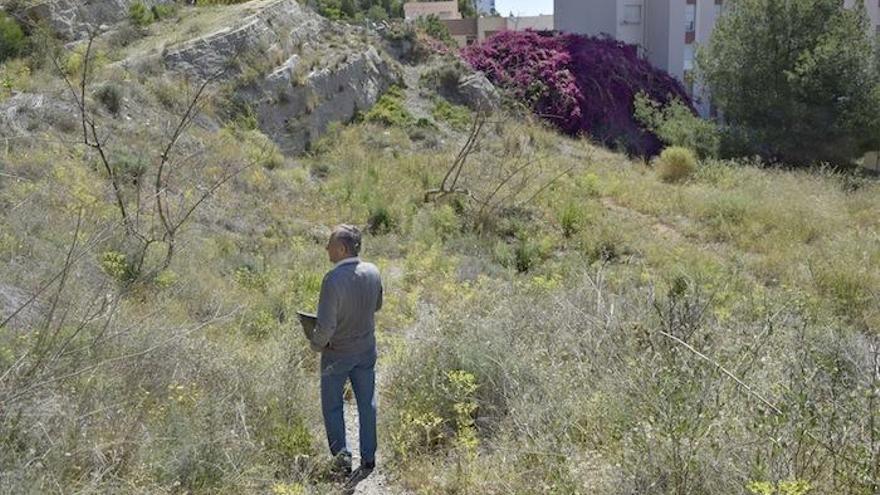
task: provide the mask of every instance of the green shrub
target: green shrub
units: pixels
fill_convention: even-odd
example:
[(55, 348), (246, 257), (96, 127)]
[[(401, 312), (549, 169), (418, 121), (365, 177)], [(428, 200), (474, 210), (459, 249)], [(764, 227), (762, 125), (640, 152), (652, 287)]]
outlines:
[(443, 60), (441, 64), (433, 67), (424, 72), (420, 78), (420, 85), (428, 89), (433, 90), (445, 95), (457, 94), (459, 82), (463, 75), (469, 72), (470, 70), (461, 59), (457, 57), (453, 60)]
[(250, 0), (197, 0), (196, 3), (197, 6), (202, 6), (223, 5), (232, 5), (236, 4), (243, 3)]
[(98, 100), (104, 107), (106, 109), (113, 114), (117, 114), (121, 108), (122, 97), (121, 94), (121, 89), (116, 85), (112, 83), (109, 83), (102, 86), (97, 90), (95, 95)]
[(141, 179), (146, 172), (149, 166), (149, 159), (142, 154), (127, 152), (119, 152), (114, 155), (112, 163), (115, 172), (120, 178), (126, 182), (133, 183)]
[(433, 117), (438, 121), (447, 122), (453, 129), (460, 130), (466, 130), (470, 124), (471, 120), (471, 115), (466, 107), (451, 104), (446, 100), (442, 98), (437, 98), (431, 111)]
[(366, 13), (366, 17), (374, 21), (385, 21), (389, 19), (388, 13), (382, 6), (378, 5), (373, 5), (368, 9)]
[(152, 23), (155, 19), (152, 10), (147, 7), (141, 2), (135, 2), (130, 5), (129, 10), (129, 19), (132, 24), (136, 26), (144, 27)]
[(432, 210), (431, 219), (431, 223), (434, 229), (440, 236), (444, 240), (449, 238), (457, 232), (461, 230), (461, 221), (454, 209), (449, 205), (443, 205)]
[(453, 47), (457, 46), (446, 25), (440, 20), (438, 16), (432, 14), (427, 16), (420, 17), (416, 22), (416, 26), (433, 38), (444, 43), (448, 46)]
[(369, 122), (374, 122), (393, 127), (406, 127), (414, 124), (416, 120), (406, 108), (403, 98), (403, 93), (401, 89), (395, 86), (389, 89), (365, 115), (364, 119)]
[(168, 18), (172, 16), (176, 13), (176, 4), (158, 4), (151, 7), (151, 12), (155, 20), (160, 20)]
[(0, 100), (10, 96), (13, 90), (24, 90), (30, 85), (32, 72), (25, 59), (20, 59), (16, 60), (9, 60), (0, 66)]
[(13, 57), (20, 55), (23, 51), (26, 45), (26, 38), (24, 32), (16, 21), (4, 12), (0, 11), (0, 62)]
[(673, 146), (665, 149), (656, 161), (656, 167), (659, 177), (666, 182), (675, 182), (680, 181), (690, 176), (696, 169), (697, 160), (693, 152), (689, 149), (677, 146)]
[(372, 234), (383, 234), (393, 231), (397, 224), (397, 221), (390, 210), (386, 207), (382, 205), (378, 205), (370, 208), (369, 216), (367, 221), (368, 231)]
[(540, 260), (541, 254), (541, 250), (539, 245), (533, 241), (529, 240), (523, 240), (519, 242), (514, 250), (514, 260), (515, 266), (518, 272), (523, 273), (527, 272), (535, 266)]
[(649, 131), (656, 135), (666, 146), (675, 146), (684, 147), (694, 150), (700, 158), (718, 157), (721, 138), (721, 133), (715, 123), (701, 118), (693, 113), (687, 106), (677, 100), (673, 100), (665, 106), (651, 99), (643, 93), (639, 93), (634, 102), (636, 119)]
[(582, 210), (578, 205), (573, 202), (568, 202), (559, 214), (558, 220), (562, 229), (563, 235), (566, 238), (570, 238), (580, 230), (584, 219), (584, 215)]
[(136, 276), (135, 270), (124, 253), (116, 251), (105, 251), (100, 258), (100, 267), (106, 274), (118, 282), (125, 283), (134, 280)]
[(304, 420), (298, 412), (297, 405), (288, 403), (289, 399), (273, 398), (264, 408), (264, 412), (259, 424), (258, 434), (269, 449), (284, 461), (292, 461), (301, 456), (314, 455), (314, 449), (311, 436)]

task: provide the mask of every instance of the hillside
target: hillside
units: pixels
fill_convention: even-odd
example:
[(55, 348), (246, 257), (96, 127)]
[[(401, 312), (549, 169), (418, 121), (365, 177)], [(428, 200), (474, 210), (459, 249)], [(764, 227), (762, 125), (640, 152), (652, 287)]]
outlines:
[[(0, 451), (0, 493), (345, 493), (329, 479), (318, 391), (318, 357), (304, 344), (294, 311), (314, 308), (327, 262), (324, 247), (330, 226), (346, 221), (365, 227), (364, 253), (383, 273), (386, 303), (379, 315), (379, 469), (358, 493), (580, 493), (588, 494), (878, 493), (880, 470), (880, 183), (829, 170), (783, 170), (749, 162), (701, 161), (693, 175), (679, 183), (663, 182), (652, 166), (580, 139), (566, 137), (500, 103), (489, 84), (442, 56), (420, 53), (411, 33), (386, 33), (327, 21), (292, 0), (257, 0), (232, 6), (184, 7), (141, 29), (110, 21), (92, 43), (75, 35), (58, 53), (47, 47), (0, 66)], [(437, 192), (455, 164), (456, 185)], [(86, 93), (85, 126), (76, 101)], [(492, 115), (474, 112), (497, 105)]]

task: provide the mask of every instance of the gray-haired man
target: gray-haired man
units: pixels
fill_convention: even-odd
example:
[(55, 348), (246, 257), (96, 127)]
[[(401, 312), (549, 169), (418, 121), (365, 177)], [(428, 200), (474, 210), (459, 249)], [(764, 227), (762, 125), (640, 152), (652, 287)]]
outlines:
[(339, 225), (333, 229), (326, 247), (330, 261), (336, 265), (326, 274), (322, 282), (317, 314), (317, 324), (311, 340), (313, 348), (321, 353), (321, 391), (322, 409), (330, 452), (336, 458), (336, 467), (345, 474), (351, 472), (351, 455), (346, 442), (343, 409), (343, 387), (346, 380), (350, 380), (357, 402), (359, 422), (361, 469), (372, 470), (375, 466), (375, 454), (377, 446), (376, 431), (375, 365), (377, 355), (376, 346), (374, 313), (381, 308), (383, 291), (380, 275), (375, 265), (361, 261), (358, 257), (361, 245), (361, 232), (351, 225)]

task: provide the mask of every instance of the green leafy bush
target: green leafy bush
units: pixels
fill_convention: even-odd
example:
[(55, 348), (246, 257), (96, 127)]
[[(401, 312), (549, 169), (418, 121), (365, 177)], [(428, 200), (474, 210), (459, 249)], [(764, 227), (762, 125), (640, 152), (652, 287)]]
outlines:
[(231, 5), (236, 4), (243, 3), (250, 0), (196, 0), (196, 5), (199, 6), (225, 5)]
[(635, 114), (637, 120), (649, 131), (654, 134), (667, 146), (677, 146), (684, 147), (694, 150), (700, 158), (718, 157), (721, 136), (719, 130), (715, 123), (701, 118), (695, 114), (693, 110), (675, 98), (665, 105), (653, 100), (642, 92), (637, 95), (634, 102)]
[(470, 113), (466, 107), (452, 104), (442, 98), (437, 98), (431, 111), (432, 116), (437, 120), (448, 123), (453, 128), (459, 130), (463, 130), (467, 129), (471, 121), (471, 117)]
[(24, 33), (20, 26), (14, 19), (4, 12), (0, 11), (0, 62), (13, 57), (20, 55), (23, 51), (26, 45), (26, 38)]
[(455, 40), (452, 37), (449, 30), (445, 24), (440, 20), (438, 16), (432, 14), (427, 16), (420, 17), (416, 22), (416, 26), (431, 37), (445, 44), (450, 47), (457, 47)]
[(663, 150), (656, 162), (656, 167), (658, 175), (664, 182), (675, 182), (680, 181), (690, 176), (696, 169), (697, 160), (693, 152), (689, 149), (678, 146), (673, 146)]
[(95, 95), (98, 100), (104, 107), (106, 109), (113, 114), (117, 114), (121, 108), (122, 99), (121, 90), (117, 85), (110, 83), (102, 86), (97, 90)]
[(384, 234), (392, 231), (396, 227), (398, 222), (391, 211), (386, 207), (381, 205), (370, 208), (369, 216), (367, 221), (368, 231), (372, 234)]
[(134, 26), (144, 27), (152, 23), (155, 19), (151, 9), (141, 2), (135, 2), (130, 5), (129, 10), (129, 20)]
[(155, 20), (160, 20), (168, 18), (172, 16), (177, 12), (177, 8), (175, 4), (157, 4), (150, 9)]
[(389, 89), (365, 115), (364, 119), (369, 122), (374, 122), (393, 127), (406, 127), (415, 123), (415, 119), (406, 108), (403, 98), (403, 93), (401, 89), (395, 86)]
[(584, 221), (584, 214), (581, 207), (573, 202), (567, 202), (558, 215), (558, 220), (565, 238), (570, 238), (581, 229)]
[(105, 273), (118, 282), (123, 283), (128, 282), (136, 278), (135, 268), (131, 264), (125, 254), (117, 251), (105, 251), (99, 259), (101, 268)]

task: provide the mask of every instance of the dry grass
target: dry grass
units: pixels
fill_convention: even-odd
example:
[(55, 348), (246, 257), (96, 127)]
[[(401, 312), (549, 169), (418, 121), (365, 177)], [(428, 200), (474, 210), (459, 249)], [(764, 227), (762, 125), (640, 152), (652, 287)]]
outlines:
[[(131, 285), (118, 265), (125, 251), (108, 183), (73, 131), (41, 125), (32, 140), (14, 142), (0, 153), (0, 277), (3, 284), (34, 291), (59, 272), (82, 210), (78, 257), (62, 290), (52, 284), (37, 304), (41, 315), (57, 299), (55, 316), (0, 331), (0, 397), (11, 399), (0, 413), (0, 492), (68, 491), (266, 493), (276, 484), (301, 484), (317, 494), (335, 491), (320, 476), (323, 442), (317, 396), (316, 357), (304, 349), (290, 314), (314, 306), (325, 263), (322, 247), (327, 226), (344, 221), (364, 225), (381, 210), (391, 227), (366, 239), (366, 257), (377, 262), (386, 278), (386, 303), (379, 319), (383, 377), (381, 450), (388, 472), (401, 484), (421, 493), (741, 493), (748, 482), (808, 480), (816, 493), (874, 494), (880, 453), (876, 395), (880, 281), (880, 185), (828, 172), (774, 170), (747, 163), (704, 162), (685, 183), (659, 182), (651, 168), (581, 141), (568, 140), (532, 123), (509, 119), (495, 123), (463, 172), (461, 184), (479, 198), (491, 194), (519, 163), (536, 163), (500, 187), (498, 207), (480, 215), (480, 204), (461, 197), (426, 205), (423, 193), (440, 183), (464, 137), (444, 134), (429, 144), (399, 129), (364, 123), (332, 130), (310, 156), (283, 160), (275, 153), (219, 190), (195, 216), (169, 269)], [(116, 74), (126, 84), (120, 114), (138, 117), (133, 121), (102, 114), (114, 153), (149, 157), (166, 129), (138, 121), (173, 122), (160, 94), (174, 86), (160, 74)], [(249, 161), (267, 140), (258, 132), (224, 125), (219, 131), (195, 127), (183, 146), (206, 162)], [(718, 369), (722, 366), (780, 409), (776, 413)]]

